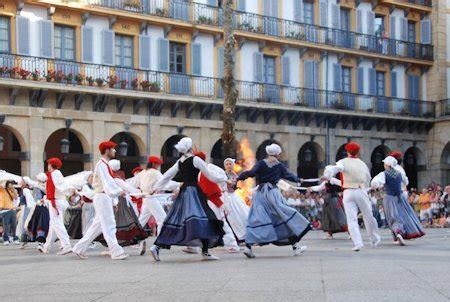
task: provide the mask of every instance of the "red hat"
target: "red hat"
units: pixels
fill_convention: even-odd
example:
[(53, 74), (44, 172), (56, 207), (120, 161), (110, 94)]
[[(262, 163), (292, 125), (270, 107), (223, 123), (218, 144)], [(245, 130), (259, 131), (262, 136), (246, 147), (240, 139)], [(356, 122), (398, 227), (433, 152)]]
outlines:
[(143, 169), (143, 168), (139, 166), (135, 168), (134, 168), (131, 173), (134, 175), (136, 173), (138, 173), (142, 171)]
[(148, 159), (148, 163), (151, 163), (161, 165), (163, 162), (163, 160), (157, 156), (149, 156)]
[(400, 151), (393, 151), (390, 153), (390, 157), (391, 156), (398, 160), (398, 159), (402, 159), (403, 155)]
[(360, 149), (360, 145), (354, 142), (350, 142), (346, 144), (345, 149), (346, 151), (352, 155), (355, 155), (359, 153)]
[(55, 167), (57, 168), (55, 169), (60, 169), (62, 166), (62, 161), (58, 158), (54, 157), (47, 160), (48, 165), (49, 164)]
[(101, 143), (100, 142), (99, 149), (101, 153), (104, 153), (106, 149), (111, 149), (116, 147), (117, 145), (117, 144), (111, 141), (105, 141)]
[(204, 152), (200, 151), (199, 151), (195, 153), (195, 157), (196, 156), (200, 158), (205, 161), (206, 159), (206, 154)]

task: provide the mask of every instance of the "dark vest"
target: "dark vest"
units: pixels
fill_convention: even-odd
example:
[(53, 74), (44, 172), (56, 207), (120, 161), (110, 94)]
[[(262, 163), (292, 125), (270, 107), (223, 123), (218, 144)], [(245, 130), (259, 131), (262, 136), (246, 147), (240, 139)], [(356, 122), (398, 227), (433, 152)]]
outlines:
[(194, 157), (189, 157), (183, 162), (178, 162), (179, 168), (179, 175), (183, 184), (183, 186), (197, 186), (198, 184), (198, 177), (200, 170), (196, 168), (193, 164), (193, 161)]

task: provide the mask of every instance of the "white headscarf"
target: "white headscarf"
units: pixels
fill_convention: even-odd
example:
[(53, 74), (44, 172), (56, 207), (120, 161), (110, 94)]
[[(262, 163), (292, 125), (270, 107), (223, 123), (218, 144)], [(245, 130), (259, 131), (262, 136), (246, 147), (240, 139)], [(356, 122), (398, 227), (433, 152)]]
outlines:
[(36, 178), (39, 182), (44, 183), (47, 181), (47, 177), (45, 173), (42, 172), (38, 174), (37, 173)]
[(84, 176), (84, 180), (87, 181), (91, 174), (92, 176), (93, 172), (91, 171), (86, 171), (85, 175)]
[(108, 162), (108, 163), (111, 169), (115, 172), (119, 171), (120, 169), (121, 164), (119, 160), (115, 159), (113, 159)]
[(383, 163), (384, 163), (389, 166), (393, 168), (398, 164), (398, 162), (394, 157), (390, 156), (386, 157), (383, 161)]
[(276, 144), (267, 145), (265, 149), (267, 154), (273, 156), (277, 156), (281, 154), (282, 150), (280, 146)]
[(228, 161), (232, 163), (232, 164), (236, 164), (235, 163), (236, 160), (232, 158), (226, 158), (224, 161), (224, 165), (225, 165), (227, 161), (228, 163)]
[(192, 139), (188, 137), (183, 137), (175, 146), (175, 147), (181, 154), (185, 154), (187, 152), (192, 149), (192, 145), (193, 145)]

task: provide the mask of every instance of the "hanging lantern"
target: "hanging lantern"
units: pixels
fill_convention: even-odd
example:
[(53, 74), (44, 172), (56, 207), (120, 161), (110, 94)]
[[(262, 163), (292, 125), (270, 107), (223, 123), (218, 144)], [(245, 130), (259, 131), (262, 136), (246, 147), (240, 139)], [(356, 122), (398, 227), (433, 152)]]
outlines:
[(122, 156), (127, 156), (128, 150), (128, 144), (124, 141), (122, 141), (119, 145), (119, 154)]
[(68, 154), (69, 152), (70, 146), (70, 142), (67, 138), (63, 138), (60, 142), (61, 152), (63, 154)]
[(309, 148), (305, 150), (304, 153), (304, 161), (307, 162), (311, 162), (312, 160), (312, 156), (313, 156), (312, 152)]

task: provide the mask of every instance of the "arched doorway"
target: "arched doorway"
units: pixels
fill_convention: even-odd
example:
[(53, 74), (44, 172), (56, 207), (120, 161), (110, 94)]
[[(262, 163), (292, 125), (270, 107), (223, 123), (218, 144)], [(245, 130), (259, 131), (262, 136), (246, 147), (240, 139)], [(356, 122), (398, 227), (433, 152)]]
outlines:
[(167, 139), (162, 148), (161, 152), (161, 156), (164, 162), (161, 168), (162, 173), (163, 173), (169, 169), (176, 162), (180, 156), (179, 152), (178, 151), (175, 147), (176, 144), (184, 137), (186, 136), (183, 135), (174, 135)]
[(121, 161), (121, 169), (124, 173), (126, 178), (132, 177), (131, 170), (140, 165), (140, 154), (138, 146), (135, 140), (130, 133), (126, 132), (121, 132), (114, 135), (110, 140), (117, 144), (116, 150), (117, 150), (116, 154), (116, 158)]
[(0, 170), (4, 170), (10, 173), (18, 175), (22, 175), (21, 166), (21, 161), (23, 158), (23, 154), (21, 151), (21, 146), (18, 139), (15, 135), (11, 130), (4, 126), (0, 126)]
[[(222, 141), (222, 139), (219, 139), (213, 146), (211, 153), (211, 163), (212, 163), (220, 167), (223, 167), (223, 162), (225, 158), (224, 153), (224, 147)], [(234, 151), (232, 156), (235, 160), (237, 156), (237, 144), (235, 141)]]
[(448, 142), (444, 148), (441, 158), (442, 181), (442, 185), (445, 186), (449, 184), (450, 184), (450, 142)]
[[(277, 144), (283, 149), (282, 145), (277, 141), (273, 139), (269, 139), (264, 141), (258, 146), (256, 153), (256, 160), (261, 160), (267, 157), (267, 154), (265, 150), (266, 146), (273, 144)], [(283, 151), (284, 153), (284, 150)]]
[(342, 144), (344, 145), (340, 146), (336, 154), (335, 161), (337, 162), (342, 159), (347, 157), (347, 152), (345, 148), (346, 144)]
[(371, 156), (371, 176), (373, 177), (380, 173), (380, 172), (384, 171), (384, 168), (382, 160), (389, 155), (390, 151), (390, 150), (387, 146), (383, 145), (380, 145), (374, 149)]
[(48, 158), (56, 157), (62, 160), (63, 164), (61, 171), (64, 176), (72, 175), (79, 172), (84, 171), (84, 163), (89, 161), (89, 155), (84, 154), (83, 146), (79, 137), (74, 131), (65, 129), (59, 129), (50, 135), (46, 142), (44, 151), (44, 169), (47, 170), (47, 165), (45, 162)]
[(409, 181), (408, 189), (414, 188), (418, 189), (419, 172), (423, 170), (425, 165), (425, 162), (423, 154), (419, 148), (415, 147), (411, 147), (404, 153), (403, 164), (404, 168)]
[(324, 159), (324, 152), (320, 145), (315, 142), (306, 142), (300, 149), (298, 153), (298, 162), (297, 173), (300, 177), (305, 179), (314, 178), (319, 178), (319, 171), (322, 167)]

